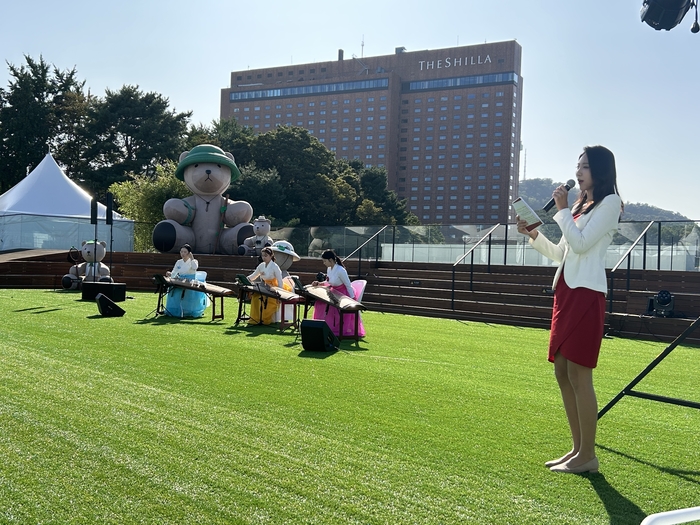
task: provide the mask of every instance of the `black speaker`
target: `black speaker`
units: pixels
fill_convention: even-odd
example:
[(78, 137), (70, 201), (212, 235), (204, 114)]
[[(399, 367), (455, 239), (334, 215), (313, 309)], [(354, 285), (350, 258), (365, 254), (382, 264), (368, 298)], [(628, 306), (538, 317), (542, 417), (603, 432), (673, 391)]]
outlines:
[(339, 340), (333, 333), (327, 323), (322, 320), (302, 320), (301, 327), (302, 345), (305, 351), (334, 351), (338, 349), (339, 345)]
[(113, 195), (111, 192), (107, 192), (106, 197), (106, 225), (113, 225)]
[(124, 315), (125, 311), (105, 295), (99, 292), (95, 299), (97, 303), (99, 312), (101, 316), (108, 317), (120, 317)]
[(126, 283), (97, 282), (87, 281), (82, 281), (82, 301), (92, 301), (96, 299), (97, 295), (101, 293), (114, 302), (123, 302), (126, 298)]
[(97, 224), (98, 210), (98, 204), (97, 199), (93, 197), (91, 200), (91, 209), (90, 207), (91, 215), (91, 224)]

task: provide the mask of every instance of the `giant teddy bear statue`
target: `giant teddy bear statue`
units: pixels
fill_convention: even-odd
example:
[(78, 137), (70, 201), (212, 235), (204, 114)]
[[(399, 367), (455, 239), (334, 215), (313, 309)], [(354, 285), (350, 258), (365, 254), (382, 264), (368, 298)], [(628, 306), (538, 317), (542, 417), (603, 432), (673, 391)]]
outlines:
[(161, 252), (178, 253), (183, 244), (189, 244), (195, 253), (204, 253), (237, 254), (239, 246), (254, 233), (250, 223), (253, 213), (251, 205), (244, 201), (233, 201), (223, 195), (233, 181), (240, 177), (240, 173), (231, 154), (214, 145), (202, 144), (182, 153), (175, 174), (178, 179), (182, 180), (194, 194), (184, 199), (170, 199), (164, 204), (163, 209), (166, 220), (159, 222), (154, 228), (152, 236), (154, 247)]

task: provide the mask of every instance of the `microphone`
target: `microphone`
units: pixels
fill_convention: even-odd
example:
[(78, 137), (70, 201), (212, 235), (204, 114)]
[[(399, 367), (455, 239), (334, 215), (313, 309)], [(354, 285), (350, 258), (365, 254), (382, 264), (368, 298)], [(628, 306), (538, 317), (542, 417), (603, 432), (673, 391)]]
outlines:
[[(543, 211), (547, 212), (555, 205), (555, 201), (553, 197), (543, 206)], [(564, 186), (564, 188), (568, 191), (575, 186), (576, 182), (572, 179), (571, 179), (567, 181), (567, 182)]]

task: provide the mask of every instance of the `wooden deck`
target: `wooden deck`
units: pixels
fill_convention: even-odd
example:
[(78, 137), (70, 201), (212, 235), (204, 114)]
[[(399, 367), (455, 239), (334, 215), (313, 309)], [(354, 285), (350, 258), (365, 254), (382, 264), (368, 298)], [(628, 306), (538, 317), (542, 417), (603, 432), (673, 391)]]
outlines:
[[(545, 328), (550, 326), (552, 295), (548, 291), (556, 268), (491, 265), (475, 265), (472, 274), (469, 265), (459, 265), (454, 272), (451, 264), (374, 262), (353, 260), (346, 263), (351, 279), (362, 278), (368, 281), (362, 302), (371, 310), (395, 313)], [(610, 333), (630, 337), (670, 341), (684, 331), (700, 314), (700, 272), (680, 272), (645, 270), (631, 270), (630, 275), (630, 291), (627, 290), (627, 274), (624, 270), (617, 272), (613, 281), (612, 300), (613, 313), (606, 316), (607, 329)], [(67, 251), (27, 250), (0, 253), (0, 288), (29, 288), (60, 289), (62, 276), (67, 274), (71, 266)], [(177, 258), (175, 254), (116, 252), (111, 255), (111, 275), (116, 282), (126, 283), (127, 290), (156, 291), (153, 276), (170, 270)], [(201, 270), (207, 271), (207, 282), (227, 287), (234, 285), (236, 273), (252, 273), (257, 264), (257, 257), (206, 255), (197, 255)], [(660, 318), (646, 314), (649, 299), (664, 288), (675, 296), (674, 317)], [(305, 285), (315, 280), (316, 273), (325, 269), (319, 259), (306, 257), (292, 265), (290, 273), (297, 274)], [(688, 338), (687, 343), (700, 344), (700, 330)], [(103, 262), (110, 265), (109, 253)]]

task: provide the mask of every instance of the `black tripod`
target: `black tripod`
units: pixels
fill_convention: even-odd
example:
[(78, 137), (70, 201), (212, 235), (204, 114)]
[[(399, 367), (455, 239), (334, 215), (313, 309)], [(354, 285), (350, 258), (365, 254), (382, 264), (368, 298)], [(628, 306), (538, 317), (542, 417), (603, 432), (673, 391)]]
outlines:
[(681, 334), (653, 361), (619, 393), (602, 409), (598, 412), (598, 420), (615, 405), (622, 397), (626, 395), (693, 408), (700, 409), (700, 403), (648, 393), (633, 390), (634, 387), (647, 375), (684, 340), (689, 335), (693, 332), (700, 322), (700, 317), (699, 317)]

